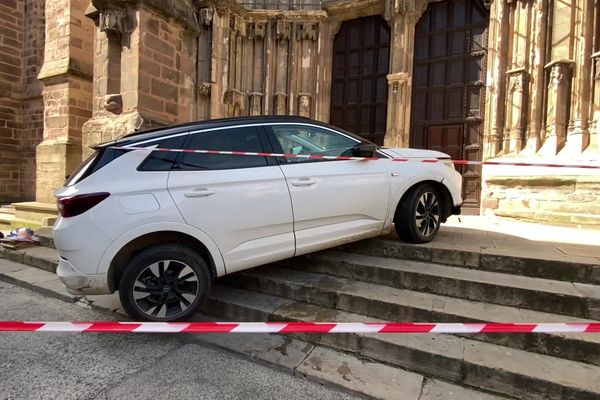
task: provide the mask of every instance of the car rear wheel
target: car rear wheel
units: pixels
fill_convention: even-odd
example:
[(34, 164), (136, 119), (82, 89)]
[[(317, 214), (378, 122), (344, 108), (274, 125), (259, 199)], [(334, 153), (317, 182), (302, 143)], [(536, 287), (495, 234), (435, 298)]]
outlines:
[(206, 296), (210, 287), (210, 278), (208, 266), (203, 258), (188, 248), (177, 244), (167, 244), (149, 248), (138, 254), (127, 266), (119, 284), (119, 293), (121, 302), (128, 315), (135, 320), (166, 322), (186, 320), (193, 315)]
[(424, 243), (429, 242), (434, 239), (438, 232), (442, 218), (441, 212), (442, 208), (439, 193), (433, 185), (425, 183), (415, 187), (408, 192), (399, 205), (394, 220), (395, 230), (403, 240), (414, 243)]

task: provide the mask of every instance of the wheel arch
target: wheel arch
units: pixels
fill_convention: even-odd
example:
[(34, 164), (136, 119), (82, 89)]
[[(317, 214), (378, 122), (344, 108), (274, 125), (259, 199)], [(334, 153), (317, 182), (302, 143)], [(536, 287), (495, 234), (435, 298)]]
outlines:
[(420, 186), (424, 184), (430, 184), (435, 187), (440, 195), (440, 201), (442, 204), (442, 209), (441, 222), (446, 222), (447, 218), (451, 215), (452, 211), (453, 201), (452, 196), (449, 189), (441, 182), (434, 180), (429, 179), (425, 179), (414, 183), (404, 190), (400, 198), (396, 203), (392, 220), (396, 220), (396, 214), (398, 211), (400, 205), (406, 198), (411, 191)]
[(98, 268), (98, 273), (106, 272), (107, 280), (107, 285), (111, 293), (117, 289), (119, 280), (128, 262), (143, 249), (155, 244), (172, 243), (183, 244), (203, 257), (210, 269), (209, 273), (213, 279), (226, 273), (224, 263), (220, 251), (216, 245), (208, 236), (194, 228), (183, 224), (165, 224), (157, 223), (141, 226), (123, 235), (112, 243), (103, 255)]

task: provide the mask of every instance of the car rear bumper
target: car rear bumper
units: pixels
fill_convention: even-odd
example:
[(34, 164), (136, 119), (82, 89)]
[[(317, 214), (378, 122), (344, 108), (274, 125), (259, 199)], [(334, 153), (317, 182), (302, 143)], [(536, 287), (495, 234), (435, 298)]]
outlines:
[(70, 262), (60, 256), (56, 273), (59, 278), (69, 293), (76, 295), (90, 295), (111, 294), (107, 284), (107, 279), (105, 274), (95, 275), (88, 275), (81, 272)]
[(451, 209), (451, 215), (460, 215), (461, 213), (461, 205), (456, 205), (458, 206), (453, 206)]

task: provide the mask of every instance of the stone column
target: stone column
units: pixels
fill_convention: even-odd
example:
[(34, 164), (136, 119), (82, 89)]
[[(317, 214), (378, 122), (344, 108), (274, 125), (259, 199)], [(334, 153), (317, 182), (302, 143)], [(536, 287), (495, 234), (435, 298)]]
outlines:
[(546, 128), (546, 138), (541, 152), (545, 156), (554, 156), (563, 148), (566, 142), (566, 138), (568, 119), (568, 112), (570, 96), (570, 85), (573, 61), (568, 60), (557, 60), (546, 65), (546, 69), (549, 74), (549, 79), (547, 105)]
[(277, 20), (275, 30), (277, 51), (276, 52), (275, 84), (273, 98), (273, 114), (278, 115), (284, 115), (288, 114), (287, 100), (290, 81), (288, 78), (288, 72), (292, 69), (291, 64), (288, 66), (290, 43), (292, 36), (292, 22), (284, 20)]
[(199, 20), (200, 24), (199, 29), (198, 43), (197, 82), (196, 95), (197, 111), (195, 117), (197, 119), (208, 119), (210, 115), (211, 64), (213, 23), (214, 9), (210, 8), (202, 8), (199, 13)]
[(534, 9), (534, 24), (535, 24), (532, 47), (533, 45), (532, 72), (531, 76), (532, 88), (532, 93), (536, 94), (530, 98), (530, 117), (527, 132), (527, 141), (523, 152), (528, 155), (534, 155), (541, 148), (544, 120), (543, 122), (544, 98), (543, 94), (545, 90), (544, 84), (545, 80), (545, 75), (544, 66), (546, 63), (546, 47), (548, 8), (548, 0), (539, 0)]
[(504, 117), (506, 89), (507, 91), (506, 75), (508, 54), (510, 25), (509, 22), (509, 5), (504, 1), (495, 1), (492, 6), (490, 21), (490, 33), (488, 41), (489, 45), (487, 76), (489, 77), (486, 96), (487, 100), (485, 128), (486, 136), (484, 142), (483, 159), (496, 157), (501, 150), (505, 121), (505, 115)]
[(315, 57), (315, 49), (319, 34), (317, 22), (306, 21), (299, 24), (296, 36), (298, 43), (298, 80), (297, 87), (298, 89), (296, 110), (298, 115), (311, 118), (314, 114), (314, 95), (316, 79), (314, 67)]
[(65, 179), (81, 162), (82, 152), (82, 127), (85, 121), (91, 117), (92, 107), (93, 39), (94, 25), (84, 15), (88, 2), (83, 0), (57, 0), (47, 3), (45, 11), (46, 18), (45, 60), (38, 77), (44, 84), (43, 94), (44, 102), (44, 127), (43, 140), (36, 150), (37, 177), (36, 182), (36, 198), (37, 202), (54, 203), (53, 191), (62, 186)]
[(223, 103), (224, 91), (228, 86), (229, 66), (228, 67), (229, 51), (229, 36), (228, 32), (229, 24), (229, 10), (225, 8), (217, 8), (213, 18), (212, 49), (211, 82), (210, 105), (210, 118), (215, 119), (225, 116), (225, 107)]
[(316, 75), (315, 98), (315, 119), (325, 122), (330, 122), (331, 95), (333, 59), (333, 43), (335, 35), (341, 26), (341, 21), (329, 18), (319, 23), (319, 36), (317, 44), (317, 58)]
[(414, 45), (414, 32), (415, 26), (423, 12), (424, 8), (419, 12), (414, 12), (407, 16), (405, 9), (389, 11), (392, 15), (389, 20), (391, 27), (390, 72), (387, 76), (388, 84), (388, 102), (386, 128), (385, 145), (391, 147), (408, 147), (409, 141), (411, 107), (412, 83), (408, 77), (412, 76)]
[(600, 52), (597, 52), (591, 55), (591, 60), (594, 69), (593, 82), (593, 91), (594, 95), (592, 101), (592, 125), (590, 131), (590, 151), (594, 151), (596, 152), (600, 151), (600, 142), (598, 139), (600, 136)]
[(589, 125), (590, 117), (590, 106), (592, 83), (592, 63), (590, 61), (593, 49), (594, 7), (594, 0), (581, 0), (581, 6), (577, 8), (581, 19), (583, 23), (577, 25), (579, 32), (574, 35), (576, 52), (576, 60), (573, 66), (574, 70), (574, 76), (578, 79), (574, 79), (573, 84), (571, 107), (571, 114), (569, 123), (567, 141), (566, 146), (569, 153), (575, 155), (579, 154), (589, 145), (590, 139)]
[(522, 149), (527, 121), (527, 116), (529, 93), (529, 75), (524, 68), (518, 68), (507, 72), (508, 77), (508, 87), (506, 113), (505, 138), (503, 147), (506, 153), (517, 153)]

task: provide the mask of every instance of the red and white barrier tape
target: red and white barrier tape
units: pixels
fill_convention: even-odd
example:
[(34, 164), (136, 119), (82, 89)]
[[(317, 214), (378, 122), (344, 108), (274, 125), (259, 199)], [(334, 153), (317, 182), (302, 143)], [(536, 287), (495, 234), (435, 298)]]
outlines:
[(324, 322), (184, 322), (170, 323), (148, 322), (42, 322), (0, 321), (0, 331), (73, 332), (123, 332), (146, 333), (600, 333), (600, 323), (395, 323), (391, 322), (377, 323), (346, 323)]
[[(209, 150), (178, 149), (160, 148), (153, 148), (152, 151), (165, 152), (175, 152), (205, 154), (222, 155), (249, 156), (274, 157), (325, 160), (347, 160), (366, 161), (379, 160), (381, 158), (371, 157), (332, 156), (313, 154), (300, 154), (278, 153), (229, 151)], [(571, 168), (594, 169), (600, 169), (600, 164), (596, 165), (568, 164), (513, 162), (456, 160), (438, 159), (413, 159), (401, 158), (396, 158), (386, 159), (391, 161), (402, 162), (437, 163), (445, 163), (449, 161), (457, 165), (488, 165), (511, 166), (546, 167), (551, 168)], [(145, 147), (123, 146), (115, 146), (114, 149), (127, 150), (149, 150)]]

